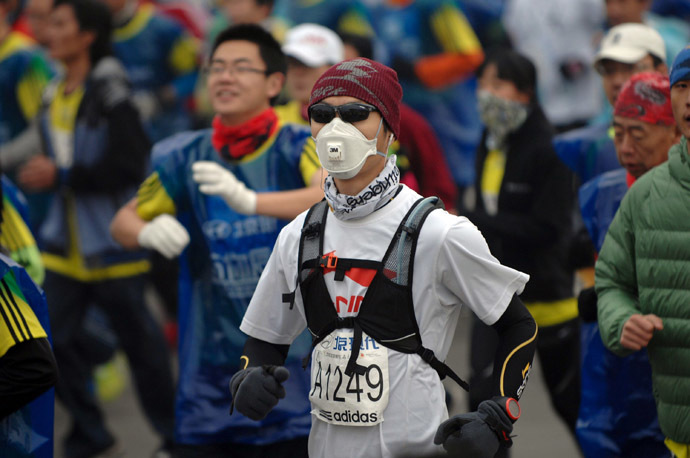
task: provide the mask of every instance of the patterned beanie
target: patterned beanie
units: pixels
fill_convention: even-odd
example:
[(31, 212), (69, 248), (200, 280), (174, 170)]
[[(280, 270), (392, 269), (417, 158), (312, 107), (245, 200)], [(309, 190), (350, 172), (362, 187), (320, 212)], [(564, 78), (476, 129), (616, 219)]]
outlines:
[(622, 117), (635, 119), (655, 125), (659, 124), (670, 126), (675, 125), (670, 99), (670, 87), (669, 80), (658, 72), (643, 72), (632, 76), (624, 85), (617, 98), (613, 115)]
[(402, 96), (402, 89), (398, 81), (397, 74), (394, 70), (380, 63), (364, 58), (358, 58), (338, 63), (326, 71), (317, 81), (312, 90), (309, 107), (330, 96), (350, 96), (366, 102), (376, 107), (396, 137), (399, 138), (400, 120), (400, 103)]
[(672, 65), (670, 76), (670, 85), (672, 86), (681, 81), (690, 80), (690, 45), (682, 50), (676, 57)]

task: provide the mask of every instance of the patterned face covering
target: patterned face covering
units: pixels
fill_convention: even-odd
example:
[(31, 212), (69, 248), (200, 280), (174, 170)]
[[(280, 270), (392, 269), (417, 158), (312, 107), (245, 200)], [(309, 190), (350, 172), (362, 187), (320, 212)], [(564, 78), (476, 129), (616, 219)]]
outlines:
[(369, 215), (389, 202), (395, 195), (398, 189), (400, 178), (400, 173), (396, 165), (396, 156), (392, 155), (388, 157), (385, 167), (375, 179), (356, 196), (351, 196), (339, 193), (337, 189), (332, 176), (327, 177), (324, 184), (324, 190), (326, 199), (333, 210), (336, 217), (341, 220), (346, 220), (363, 217)]
[(499, 97), (487, 91), (480, 90), (478, 93), (478, 105), (481, 121), (486, 125), (490, 138), (496, 143), (490, 147), (498, 147), (498, 145), (502, 145), (508, 135), (518, 129), (526, 120), (528, 113), (528, 107), (520, 102), (510, 100)]

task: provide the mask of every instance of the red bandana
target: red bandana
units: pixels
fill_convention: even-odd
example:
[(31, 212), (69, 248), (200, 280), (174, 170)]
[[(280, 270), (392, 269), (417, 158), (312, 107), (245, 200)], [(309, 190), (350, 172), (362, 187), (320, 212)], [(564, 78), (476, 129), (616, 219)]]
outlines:
[(273, 108), (268, 108), (262, 113), (245, 123), (238, 126), (227, 126), (222, 123), (219, 116), (214, 117), (212, 125), (213, 130), (212, 137), (212, 145), (224, 160), (236, 160), (257, 150), (276, 130), (278, 126), (278, 119)]

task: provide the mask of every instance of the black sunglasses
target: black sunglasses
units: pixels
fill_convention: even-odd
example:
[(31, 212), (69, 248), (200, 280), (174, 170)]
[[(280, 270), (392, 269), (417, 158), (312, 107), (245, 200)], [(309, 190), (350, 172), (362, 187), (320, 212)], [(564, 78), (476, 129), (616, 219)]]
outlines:
[(333, 120), (337, 112), (342, 121), (352, 123), (366, 120), (371, 112), (378, 111), (376, 107), (368, 104), (354, 102), (336, 106), (321, 103), (314, 104), (309, 108), (308, 113), (310, 119), (318, 123), (326, 124)]

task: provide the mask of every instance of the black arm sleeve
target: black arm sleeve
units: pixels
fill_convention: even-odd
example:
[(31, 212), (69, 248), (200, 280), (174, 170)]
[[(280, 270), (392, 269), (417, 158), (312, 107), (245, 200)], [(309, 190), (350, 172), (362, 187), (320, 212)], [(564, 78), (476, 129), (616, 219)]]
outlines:
[(279, 366), (284, 364), (289, 350), (289, 345), (283, 345), (273, 344), (253, 337), (249, 337), (244, 346), (240, 367), (242, 369), (249, 367), (253, 367), (265, 365), (275, 365)]
[(532, 316), (518, 297), (515, 294), (508, 307), (501, 317), (492, 327), (497, 331), (500, 341), (495, 357), (494, 372), (495, 393), (500, 396), (512, 397), (516, 399), (520, 398), (525, 386), (536, 348), (537, 326)]
[(22, 407), (46, 391), (57, 382), (57, 366), (48, 340), (44, 338), (32, 339), (18, 344), (9, 349), (5, 355), (0, 359), (0, 420)]

